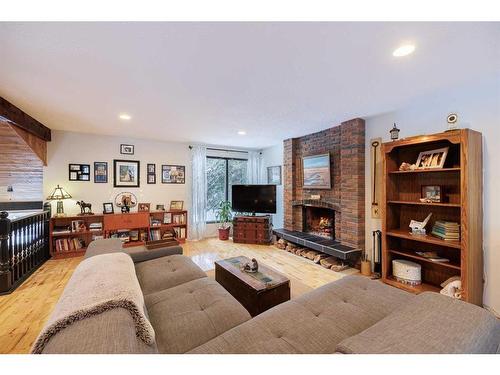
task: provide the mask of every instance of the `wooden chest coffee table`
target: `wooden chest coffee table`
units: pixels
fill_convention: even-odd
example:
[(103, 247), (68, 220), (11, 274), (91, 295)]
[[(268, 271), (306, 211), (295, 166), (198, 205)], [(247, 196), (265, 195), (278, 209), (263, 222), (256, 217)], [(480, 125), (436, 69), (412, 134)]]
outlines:
[(252, 317), (257, 315), (279, 304), (290, 300), (290, 280), (282, 274), (260, 263), (258, 272), (254, 273), (248, 273), (240, 270), (240, 266), (251, 261), (249, 258), (242, 256), (215, 261), (215, 279), (221, 285), (246, 308)]

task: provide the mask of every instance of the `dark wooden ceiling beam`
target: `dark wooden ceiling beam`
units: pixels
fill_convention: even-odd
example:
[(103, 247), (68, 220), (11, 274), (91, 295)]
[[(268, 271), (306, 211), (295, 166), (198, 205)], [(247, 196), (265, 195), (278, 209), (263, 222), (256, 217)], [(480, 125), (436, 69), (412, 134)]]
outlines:
[(7, 121), (32, 134), (45, 141), (51, 141), (51, 130), (47, 127), (33, 118), (17, 107), (5, 99), (0, 96), (0, 121), (2, 120)]

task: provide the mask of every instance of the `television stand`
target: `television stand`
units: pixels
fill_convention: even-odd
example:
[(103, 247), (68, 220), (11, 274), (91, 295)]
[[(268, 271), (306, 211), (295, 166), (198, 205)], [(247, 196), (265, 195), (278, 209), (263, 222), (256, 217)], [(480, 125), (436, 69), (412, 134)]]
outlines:
[(262, 244), (269, 245), (272, 241), (272, 219), (271, 215), (257, 216), (254, 213), (250, 216), (235, 216), (233, 220), (233, 242), (237, 243), (256, 244)]

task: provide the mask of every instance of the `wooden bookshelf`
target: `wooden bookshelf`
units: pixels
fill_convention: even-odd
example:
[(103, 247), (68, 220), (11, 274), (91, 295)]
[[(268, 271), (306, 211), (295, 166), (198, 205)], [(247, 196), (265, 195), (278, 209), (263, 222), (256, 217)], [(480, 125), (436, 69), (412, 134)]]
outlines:
[[(151, 240), (152, 235), (151, 231), (156, 229), (160, 231), (160, 238), (162, 238), (167, 231), (175, 233), (174, 237), (176, 242), (183, 243), (187, 240), (187, 211), (154, 211), (152, 212), (137, 212), (100, 215), (74, 216), (59, 218), (51, 218), (50, 225), (50, 251), (53, 258), (63, 258), (83, 255), (89, 243), (93, 240), (95, 236), (101, 236), (104, 238), (109, 238), (117, 236), (121, 233), (129, 234), (128, 239), (122, 246), (129, 247), (145, 245), (147, 241)], [(79, 231), (71, 231), (68, 233), (58, 233), (53, 230), (57, 227), (71, 227), (71, 223), (77, 220), (82, 221), (86, 229)], [(56, 249), (56, 242), (59, 240), (67, 239), (69, 244), (75, 238), (81, 242), (81, 248), (69, 248), (62, 250)], [(89, 230), (89, 224), (100, 221), (102, 230), (96, 231)], [(130, 237), (130, 231), (138, 231), (138, 239), (133, 241)], [(165, 214), (170, 215), (172, 223), (164, 223)], [(153, 219), (161, 220), (161, 224), (157, 226), (151, 225)]]
[[(413, 137), (383, 144), (383, 168), (382, 229), (383, 233), (382, 270), (382, 280), (388, 284), (415, 293), (427, 291), (439, 291), (442, 282), (453, 276), (461, 276), (463, 292), (461, 299), (482, 306), (483, 283), (482, 230), (483, 213), (482, 202), (482, 134), (467, 128), (443, 133)], [(420, 264), (422, 268), (422, 284), (417, 286), (405, 285), (395, 280), (392, 275), (392, 259), (408, 259)], [(421, 169), (410, 171), (399, 171), (399, 166), (404, 162), (412, 164), (416, 162), (420, 152), (449, 147), (444, 169)], [(432, 228), (437, 219), (460, 223), (460, 240), (447, 241), (431, 235)], [(420, 202), (422, 185), (440, 185), (442, 189), (442, 202), (436, 203)], [(427, 226), (427, 235), (411, 235), (409, 225), (411, 219), (421, 221), (430, 213), (433, 214)], [(416, 254), (416, 251), (436, 251), (440, 257), (449, 258), (450, 262), (433, 262)]]
[(188, 212), (184, 210), (171, 210), (169, 211), (153, 211), (149, 212), (150, 221), (155, 220), (160, 221), (160, 225), (156, 226), (152, 225), (150, 227), (151, 230), (157, 229), (160, 230), (160, 238), (163, 237), (164, 233), (168, 231), (175, 233), (175, 239), (180, 243), (184, 243), (187, 238), (188, 224), (187, 226), (188, 216)]
[[(86, 216), (79, 216), (57, 217), (50, 218), (49, 231), (50, 253), (52, 257), (57, 259), (79, 256), (84, 254), (89, 243), (93, 240), (95, 236), (102, 236), (104, 231), (90, 231), (88, 226), (92, 223), (101, 223), (101, 228), (103, 221), (103, 215), (90, 215)], [(74, 246), (62, 248), (56, 244), (66, 240), (68, 245), (72, 243), (73, 239), (77, 239), (81, 244), (82, 248), (74, 248)], [(85, 230), (77, 231), (72, 230), (72, 221), (81, 221), (85, 227)], [(59, 233), (55, 231), (55, 229), (65, 227), (71, 228), (69, 233)]]

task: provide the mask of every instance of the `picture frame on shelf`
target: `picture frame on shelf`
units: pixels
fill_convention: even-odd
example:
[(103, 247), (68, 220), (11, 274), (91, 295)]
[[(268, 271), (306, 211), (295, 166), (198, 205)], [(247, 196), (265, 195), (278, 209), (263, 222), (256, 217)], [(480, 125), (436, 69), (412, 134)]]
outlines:
[(147, 166), (147, 184), (156, 184), (156, 165), (153, 163), (148, 163)]
[(134, 145), (126, 144), (121, 144), (120, 147), (120, 154), (127, 155), (134, 155), (135, 147)]
[(172, 222), (172, 213), (168, 212), (165, 212), (164, 214), (163, 223), (166, 224), (171, 224)]
[(73, 164), (69, 164), (69, 181), (90, 181), (90, 164), (81, 164), (71, 163)]
[(138, 212), (149, 212), (150, 210), (150, 203), (138, 203)]
[(71, 230), (73, 233), (84, 232), (87, 230), (85, 223), (83, 220), (73, 220), (71, 223)]
[(162, 165), (162, 183), (167, 184), (185, 184), (185, 166), (177, 165)]
[(173, 211), (182, 211), (183, 209), (183, 205), (184, 201), (176, 200), (170, 202), (170, 210)]
[(163, 204), (157, 204), (156, 206), (156, 210), (159, 211), (165, 211), (165, 208)]
[(416, 164), (418, 169), (443, 169), (446, 159), (448, 153), (449, 147), (445, 147), (443, 148), (420, 152)]
[(103, 214), (114, 214), (114, 206), (112, 202), (105, 202), (107, 203), (103, 203)]
[(94, 183), (107, 183), (108, 181), (108, 163), (106, 162), (94, 162)]
[(282, 171), (281, 166), (270, 166), (272, 167), (267, 167), (267, 182), (268, 184), (281, 185), (282, 183)]
[(443, 201), (443, 195), (442, 197), (443, 191), (442, 186), (438, 185), (422, 185), (421, 188), (421, 201), (425, 202), (436, 203), (442, 203)]
[(115, 159), (113, 163), (114, 187), (140, 187), (140, 161), (134, 160), (119, 160)]

